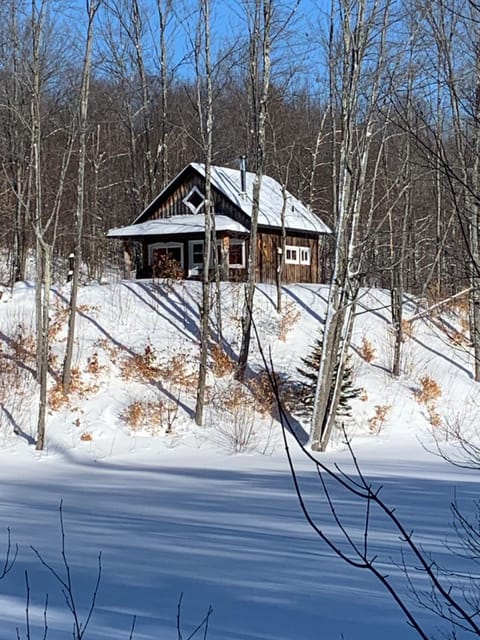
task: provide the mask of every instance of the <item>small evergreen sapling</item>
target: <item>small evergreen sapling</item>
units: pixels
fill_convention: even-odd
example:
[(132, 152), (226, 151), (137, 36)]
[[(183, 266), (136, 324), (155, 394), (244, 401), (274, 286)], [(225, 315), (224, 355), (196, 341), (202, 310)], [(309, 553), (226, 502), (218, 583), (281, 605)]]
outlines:
[[(300, 374), (303, 380), (303, 387), (301, 396), (302, 406), (302, 413), (308, 415), (312, 413), (314, 401), (322, 348), (322, 337), (316, 339), (308, 355), (302, 359), (303, 367), (298, 367), (297, 370)], [(351, 411), (350, 401), (361, 394), (362, 389), (354, 387), (353, 378), (354, 374), (350, 356), (347, 356), (341, 387), (341, 392), (336, 417), (351, 417)], [(338, 369), (338, 364), (335, 370), (335, 374)]]

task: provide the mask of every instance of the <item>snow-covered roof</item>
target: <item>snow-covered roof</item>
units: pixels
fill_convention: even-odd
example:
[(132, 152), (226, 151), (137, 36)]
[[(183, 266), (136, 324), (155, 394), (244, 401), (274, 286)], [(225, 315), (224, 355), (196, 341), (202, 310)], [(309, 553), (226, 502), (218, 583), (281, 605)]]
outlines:
[[(227, 197), (250, 218), (252, 213), (254, 173), (246, 171), (246, 194), (241, 193), (241, 177), (240, 170), (216, 166), (212, 166), (211, 174), (212, 184)], [(258, 224), (262, 226), (274, 227), (278, 228), (282, 226), (281, 219), (283, 200), (282, 186), (275, 180), (268, 176), (263, 176), (261, 185)], [(294, 196), (286, 191), (287, 203), (285, 215), (285, 227), (290, 230), (324, 233), (331, 233), (329, 227), (313, 212)], [(190, 163), (202, 176), (205, 176), (205, 168), (203, 164), (197, 163)]]
[[(157, 219), (109, 230), (108, 237), (158, 236), (169, 235), (188, 235), (194, 233), (204, 232), (205, 228), (205, 214), (197, 214), (195, 215), (180, 215), (162, 219)], [(244, 226), (225, 215), (215, 215), (215, 225), (217, 231), (226, 231), (240, 233), (248, 233), (248, 231)]]
[[(246, 193), (241, 192), (241, 177), (240, 170), (216, 166), (212, 166), (211, 177), (213, 186), (240, 209), (246, 216), (251, 217), (252, 213), (254, 173), (246, 171)], [(262, 179), (260, 195), (260, 207), (258, 221), (260, 227), (282, 228), (281, 216), (284, 200), (282, 187), (275, 179), (265, 175)], [(290, 193), (286, 192), (287, 202), (285, 214), (285, 226), (287, 230), (323, 234), (330, 234), (331, 230), (320, 218), (297, 198)], [(163, 196), (188, 168), (192, 168), (205, 178), (205, 166), (200, 163), (191, 163), (180, 172), (160, 194), (156, 197), (136, 219), (132, 226), (137, 227), (133, 235), (131, 226), (121, 229), (114, 229), (109, 232), (109, 237), (116, 237), (138, 235), (144, 235), (142, 219), (150, 215), (155, 209), (157, 203), (161, 201)], [(186, 225), (189, 219), (193, 224), (195, 216), (174, 216), (176, 220)], [(174, 233), (188, 233), (194, 230), (186, 227), (185, 230), (179, 230)], [(153, 234), (157, 232), (147, 231), (146, 234)], [(222, 216), (216, 215), (217, 221)], [(162, 233), (167, 233), (162, 226)], [(224, 230), (232, 230), (226, 226)], [(217, 229), (221, 223), (217, 222)], [(148, 225), (145, 229), (151, 229)]]

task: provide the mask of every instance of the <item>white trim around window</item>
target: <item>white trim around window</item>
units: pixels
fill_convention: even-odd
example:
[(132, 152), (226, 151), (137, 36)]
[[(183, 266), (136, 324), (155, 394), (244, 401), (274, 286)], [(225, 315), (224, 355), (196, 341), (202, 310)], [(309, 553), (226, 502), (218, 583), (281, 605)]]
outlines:
[(184, 266), (184, 248), (183, 243), (171, 242), (158, 242), (153, 244), (148, 245), (148, 261), (149, 265), (153, 265), (153, 259), (154, 251), (158, 249), (163, 249), (167, 251), (167, 252), (171, 249), (180, 249), (180, 257), (181, 255), (180, 267), (183, 268)]
[(311, 264), (311, 251), (310, 247), (289, 245), (285, 245), (285, 264), (298, 264), (307, 266)]
[[(204, 243), (203, 240), (194, 240), (188, 242), (188, 269), (189, 275), (199, 275), (203, 268), (203, 247)], [(201, 259), (195, 260), (195, 252), (198, 256), (199, 252), (198, 247), (201, 251)], [(198, 251), (194, 251), (194, 247), (196, 247)]]
[[(188, 263), (189, 275), (198, 275), (201, 271), (203, 267), (203, 240), (194, 240), (188, 242)], [(246, 264), (245, 245), (245, 241), (241, 239), (230, 239), (229, 245), (239, 246), (241, 249), (241, 263), (234, 263), (230, 262), (230, 252), (228, 256), (228, 267), (234, 269), (240, 269), (245, 268)], [(196, 253), (198, 257), (201, 249), (201, 259), (195, 259), (194, 253)], [(217, 241), (217, 249), (220, 248), (220, 241)], [(198, 251), (193, 251), (195, 247)]]
[(230, 239), (229, 244), (231, 246), (241, 246), (241, 263), (234, 263), (230, 262), (230, 253), (229, 256), (229, 268), (238, 269), (245, 268), (246, 264), (245, 249), (245, 241), (240, 239)]
[(298, 264), (299, 262), (299, 248), (295, 246), (290, 245), (286, 245), (285, 248), (285, 263), (288, 264)]
[[(205, 197), (198, 187), (194, 185), (190, 190), (183, 200), (183, 202), (193, 214), (198, 214), (203, 207), (205, 202)], [(194, 195), (199, 202), (196, 206), (192, 200)]]
[(307, 265), (307, 266), (311, 264), (311, 251), (310, 247), (300, 247), (300, 264), (303, 265)]

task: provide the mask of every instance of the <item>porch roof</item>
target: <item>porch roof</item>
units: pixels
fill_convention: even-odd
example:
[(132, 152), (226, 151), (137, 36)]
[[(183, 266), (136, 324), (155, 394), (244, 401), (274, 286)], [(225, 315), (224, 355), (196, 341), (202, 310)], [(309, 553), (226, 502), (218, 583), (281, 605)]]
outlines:
[[(145, 222), (108, 230), (107, 236), (113, 238), (131, 238), (143, 236), (157, 236), (190, 235), (196, 233), (203, 233), (205, 230), (205, 215), (202, 214), (190, 215), (179, 215), (166, 218), (151, 220)], [(248, 234), (248, 231), (244, 226), (227, 216), (223, 215), (215, 215), (215, 225), (216, 231), (224, 231), (236, 233)]]

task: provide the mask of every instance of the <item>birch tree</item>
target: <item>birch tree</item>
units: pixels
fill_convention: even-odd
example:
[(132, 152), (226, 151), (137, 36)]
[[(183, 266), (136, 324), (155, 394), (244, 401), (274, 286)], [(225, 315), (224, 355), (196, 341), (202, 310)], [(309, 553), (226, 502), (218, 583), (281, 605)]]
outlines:
[(334, 106), (333, 141), (335, 146), (333, 180), (335, 221), (334, 226), (335, 250), (333, 272), (328, 301), (310, 437), (313, 450), (325, 450), (332, 432), (341, 389), (341, 384), (353, 323), (355, 305), (361, 281), (360, 270), (362, 257), (360, 215), (366, 189), (367, 169), (372, 141), (375, 134), (375, 118), (379, 93), (384, 81), (386, 38), (388, 30), (390, 3), (377, 0), (339, 0), (332, 4), (329, 50), (330, 61), (338, 60), (338, 70), (335, 62), (330, 63), (331, 85), (331, 101)]
[(249, 64), (249, 78), (250, 110), (252, 121), (253, 140), (255, 144), (254, 153), (255, 173), (253, 185), (250, 232), (248, 248), (247, 283), (245, 287), (245, 297), (242, 318), (242, 337), (235, 377), (238, 380), (244, 380), (248, 359), (251, 338), (253, 305), (256, 282), (257, 242), (257, 233), (261, 186), (266, 164), (266, 126), (267, 108), (270, 80), (271, 58), (271, 36), (273, 13), (273, 0), (255, 0), (253, 7), (253, 14), (250, 18)]
[(30, 104), (31, 168), (33, 201), (32, 226), (36, 241), (36, 325), (37, 347), (37, 379), (39, 383), (39, 409), (37, 427), (36, 449), (40, 450), (44, 449), (47, 402), (47, 390), (49, 366), (49, 326), (50, 296), (52, 280), (52, 265), (53, 251), (57, 237), (58, 218), (64, 192), (67, 172), (70, 162), (73, 139), (73, 131), (71, 127), (66, 133), (63, 142), (65, 146), (57, 179), (57, 184), (54, 196), (49, 198), (50, 203), (48, 206), (44, 187), (44, 168), (46, 161), (43, 154), (44, 144), (42, 102), (45, 96), (45, 60), (43, 56), (45, 51), (48, 13), (48, 0), (43, 0), (39, 3), (32, 0), (31, 7), (31, 76), (30, 81), (31, 99)]
[[(394, 341), (392, 363), (392, 374), (398, 377), (401, 372), (402, 345), (404, 341), (403, 328), (403, 305), (405, 290), (405, 280), (407, 245), (407, 229), (412, 217), (412, 184), (413, 180), (411, 147), (412, 143), (410, 132), (408, 129), (406, 133), (402, 136), (405, 141), (405, 147), (402, 167), (403, 187), (403, 194), (401, 200), (401, 212), (400, 219), (393, 220), (393, 211), (389, 211), (389, 221), (391, 261), (391, 298), (392, 318)], [(410, 43), (408, 55), (406, 75), (406, 117), (413, 128), (412, 116), (414, 60), (414, 38), (410, 36)], [(400, 240), (395, 248), (395, 240), (398, 236), (398, 229), (400, 225)]]
[(210, 268), (212, 261), (212, 251), (216, 251), (216, 238), (214, 214), (214, 205), (212, 196), (211, 179), (212, 150), (213, 146), (213, 106), (212, 71), (210, 33), (210, 0), (200, 0), (200, 18), (197, 28), (197, 35), (195, 45), (195, 62), (197, 78), (197, 107), (200, 132), (205, 164), (205, 188), (204, 211), (205, 228), (203, 248), (202, 299), (200, 310), (200, 349), (199, 374), (197, 387), (195, 417), (196, 424), (203, 425), (207, 366), (210, 338)]
[[(159, 53), (158, 51), (161, 100), (160, 139), (157, 149), (156, 172), (159, 176), (159, 181), (162, 186), (165, 185), (169, 174), (168, 155), (168, 130), (167, 126), (168, 108), (168, 88), (169, 84), (168, 75), (167, 44), (167, 29), (172, 15), (172, 7), (171, 0), (157, 0), (157, 11), (159, 23)], [(158, 164), (158, 156), (160, 156), (160, 161)]]
[(80, 272), (82, 261), (82, 246), (84, 222), (85, 184), (85, 172), (87, 157), (88, 110), (90, 91), (91, 65), (94, 19), (102, 0), (89, 0), (86, 5), (87, 15), (87, 27), (85, 49), (79, 94), (78, 121), (79, 138), (78, 147), (77, 189), (75, 215), (74, 219), (75, 229), (74, 264), (71, 285), (71, 293), (69, 305), (69, 316), (66, 349), (63, 368), (62, 381), (64, 392), (68, 392), (71, 381), (71, 370), (76, 319), (76, 312)]
[[(440, 80), (448, 100), (444, 113), (437, 109), (443, 120), (437, 127), (437, 134), (428, 139), (416, 137), (416, 141), (431, 158), (437, 172), (441, 171), (450, 194), (457, 223), (467, 256), (467, 275), (470, 281), (469, 297), (470, 307), (470, 332), (473, 350), (475, 380), (480, 381), (480, 246), (479, 242), (480, 202), (480, 80), (480, 8), (477, 3), (466, 0), (456, 3), (438, 3), (426, 2), (424, 8), (426, 19), (431, 33), (437, 67), (432, 73)], [(450, 123), (450, 129), (454, 144), (440, 134), (444, 127), (443, 121), (446, 117)]]

